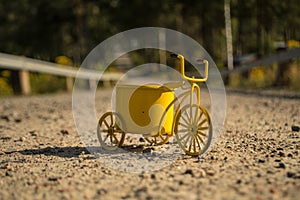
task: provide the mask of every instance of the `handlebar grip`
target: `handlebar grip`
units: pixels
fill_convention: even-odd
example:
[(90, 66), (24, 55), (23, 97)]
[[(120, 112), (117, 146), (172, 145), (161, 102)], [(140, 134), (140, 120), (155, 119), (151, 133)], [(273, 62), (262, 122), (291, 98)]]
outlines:
[(196, 61), (200, 63), (198, 64), (204, 64), (205, 66), (205, 77), (203, 78), (199, 78), (189, 77), (185, 75), (184, 58), (183, 56), (179, 54), (171, 53), (170, 57), (171, 56), (173, 58), (178, 58), (180, 61), (180, 66), (181, 70), (180, 70), (183, 77), (185, 79), (194, 83), (197, 82), (205, 82), (207, 80), (208, 76), (208, 61), (204, 59), (197, 59)]
[(173, 58), (177, 58), (178, 56), (178, 54), (172, 53), (169, 55)]
[(203, 59), (197, 59), (196, 62), (200, 64), (204, 64), (205, 62), (205, 60)]

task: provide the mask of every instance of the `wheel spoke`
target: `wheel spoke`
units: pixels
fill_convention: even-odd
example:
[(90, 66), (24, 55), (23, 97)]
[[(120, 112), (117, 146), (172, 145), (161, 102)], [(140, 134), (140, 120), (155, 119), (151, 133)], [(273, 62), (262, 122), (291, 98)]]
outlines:
[[(189, 117), (184, 115), (182, 113), (181, 117), (182, 115), (181, 119), (186, 123), (184, 124), (189, 125), (190, 124), (189, 119)], [(187, 117), (187, 119), (185, 118)]]
[(123, 133), (123, 130), (117, 127), (115, 127), (114, 132), (119, 133)]
[(112, 141), (113, 137), (111, 136), (114, 134), (110, 134), (110, 142), (113, 143)]
[(109, 135), (108, 133), (103, 141), (104, 142), (108, 139)]
[(189, 140), (191, 136), (189, 134), (184, 143), (185, 148), (186, 147)]
[(193, 117), (193, 109), (191, 105), (189, 111), (190, 123), (192, 123)]
[(207, 127), (199, 127), (198, 130), (208, 130), (209, 127), (205, 126)]
[(202, 116), (203, 116), (203, 112), (201, 112), (199, 117), (197, 117), (199, 118), (195, 120), (193, 124), (196, 125), (197, 125), (197, 122), (200, 121)]
[(183, 132), (181, 133), (186, 132), (188, 131), (187, 127), (186, 129), (182, 129), (177, 131), (179, 133)]
[(192, 124), (196, 124), (196, 123), (198, 116), (199, 112), (198, 114), (198, 108), (196, 108), (196, 111)]
[(106, 120), (105, 118), (104, 121), (103, 121), (107, 128), (111, 127), (110, 126)]
[(199, 130), (198, 129), (197, 133), (205, 137), (207, 137), (207, 134)]
[(203, 125), (207, 120), (208, 119), (203, 119), (198, 125), (198, 127), (202, 127), (200, 126)]
[(185, 112), (188, 119), (187, 120), (189, 121), (188, 124), (190, 124), (190, 122), (191, 119), (189, 114), (187, 110), (183, 111)]
[(201, 142), (201, 143), (205, 145), (205, 143), (203, 139), (198, 135), (196, 135), (199, 139)]
[(164, 136), (161, 134), (159, 134), (159, 136), (161, 139), (161, 141), (164, 141)]
[(188, 128), (190, 127), (186, 124), (180, 123), (180, 126), (182, 126), (186, 128)]
[(187, 137), (189, 136), (189, 133), (186, 134), (182, 137), (181, 138), (182, 141)]
[(200, 120), (201, 118), (202, 117), (204, 113), (202, 111), (199, 117)]
[(195, 136), (193, 139), (194, 152), (197, 152), (196, 148), (197, 148), (196, 144), (196, 140), (197, 140)]
[(115, 144), (118, 144), (119, 140), (117, 138), (115, 134), (112, 134), (112, 135), (115, 140)]
[(111, 126), (113, 126), (113, 121), (114, 123), (113, 116), (111, 113), (110, 118), (111, 122)]
[(188, 151), (191, 152), (191, 150), (193, 143), (191, 138)]
[(196, 138), (195, 139), (199, 148), (200, 150), (201, 148), (201, 146), (198, 139), (197, 138), (201, 136), (196, 135)]

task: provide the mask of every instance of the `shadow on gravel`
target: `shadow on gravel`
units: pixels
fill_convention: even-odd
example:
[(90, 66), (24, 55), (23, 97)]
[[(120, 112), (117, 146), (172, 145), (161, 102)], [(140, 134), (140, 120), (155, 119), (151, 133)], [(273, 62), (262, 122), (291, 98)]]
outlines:
[(9, 154), (17, 152), (22, 154), (23, 155), (37, 155), (56, 156), (66, 158), (79, 157), (79, 155), (86, 154), (92, 154), (89, 152), (94, 152), (109, 155), (118, 154), (125, 151), (129, 153), (129, 152), (134, 153), (145, 153), (152, 152), (150, 151), (154, 149), (150, 147), (145, 149), (143, 145), (133, 146), (135, 145), (125, 145), (123, 146), (117, 150), (113, 151), (105, 150), (99, 147), (94, 146), (84, 147), (77, 147), (79, 146), (71, 147), (49, 147), (38, 149), (28, 149), (17, 151), (12, 151), (6, 152), (4, 153)]
[(77, 146), (73, 147), (48, 147), (40, 149), (27, 149), (19, 151), (16, 152), (23, 154), (24, 155), (38, 155), (55, 156), (67, 158), (77, 157), (82, 154), (90, 154), (90, 152), (84, 147), (80, 147)]

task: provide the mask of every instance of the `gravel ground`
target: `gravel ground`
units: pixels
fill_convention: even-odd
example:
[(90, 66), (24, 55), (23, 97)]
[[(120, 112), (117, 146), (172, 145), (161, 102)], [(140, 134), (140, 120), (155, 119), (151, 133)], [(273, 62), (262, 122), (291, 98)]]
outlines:
[[(297, 199), (300, 195), (300, 94), (283, 91), (272, 90), (250, 91), (235, 91), (231, 89), (227, 93), (227, 116), (224, 128), (218, 142), (208, 154), (202, 159), (182, 155), (172, 164), (158, 171), (154, 172), (132, 174), (118, 171), (108, 168), (87, 151), (78, 136), (74, 125), (71, 106), (71, 94), (62, 94), (4, 98), (0, 99), (0, 199), (167, 199)], [(100, 96), (102, 107), (109, 101), (108, 96)]]

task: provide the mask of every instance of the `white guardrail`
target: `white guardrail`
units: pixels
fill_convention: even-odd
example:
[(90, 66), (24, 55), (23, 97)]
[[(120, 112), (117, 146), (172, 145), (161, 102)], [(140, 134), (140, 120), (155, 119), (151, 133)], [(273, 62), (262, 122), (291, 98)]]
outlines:
[(294, 48), (292, 49), (291, 49), (273, 54), (270, 55), (262, 58), (258, 60), (240, 65), (241, 66), (234, 66), (236, 67), (232, 70), (229, 70), (223, 71), (220, 73), (224, 76), (234, 73), (241, 73), (249, 70), (253, 68), (258, 66), (262, 66), (266, 67), (274, 63), (280, 63), (285, 61), (290, 60), (294, 58), (300, 57), (300, 48)]
[[(15, 70), (20, 70), (20, 77), (21, 89), (23, 94), (30, 94), (30, 87), (28, 71), (50, 74), (67, 77), (67, 87), (69, 91), (72, 88), (73, 82), (72, 78), (76, 77), (83, 79), (90, 80), (91, 84), (95, 86), (95, 80), (99, 80), (99, 71), (86, 69), (81, 69), (79, 74), (77, 68), (72, 67), (43, 61), (29, 58), (22, 56), (17, 56), (8, 54), (0, 53), (0, 68)], [(265, 57), (258, 60), (237, 66), (232, 70), (226, 70), (221, 72), (222, 76), (227, 76), (233, 73), (240, 73), (251, 69), (258, 66), (267, 66), (274, 63), (278, 63), (295, 58), (300, 57), (300, 48), (295, 48), (285, 51), (276, 53)], [(118, 81), (123, 74), (121, 73), (103, 73), (100, 80), (103, 81), (104, 85), (110, 85), (110, 81)]]
[[(92, 81), (99, 80), (99, 71), (86, 69), (81, 69), (79, 74), (78, 72), (78, 68), (73, 67), (69, 66), (61, 65), (49, 62), (33, 59), (22, 56), (17, 56), (8, 54), (0, 53), (0, 68), (7, 69), (16, 70), (20, 70), (20, 80), (22, 92), (24, 94), (30, 94), (30, 87), (29, 80), (28, 71), (35, 72), (43, 73), (74, 78), (74, 77), (88, 80)], [(120, 73), (103, 73), (100, 80), (104, 82), (117, 81), (124, 74)], [(67, 88), (71, 89), (70, 88), (73, 83), (72, 79), (67, 79)], [(108, 85), (107, 83), (103, 85)]]
[[(0, 68), (19, 70), (23, 70), (50, 74), (61, 76), (71, 77), (75, 77), (84, 79), (93, 80), (98, 80), (99, 78), (99, 71), (94, 70), (82, 69), (81, 68), (80, 73), (77, 74), (78, 70), (78, 68), (73, 67), (69, 66), (61, 65), (49, 62), (33, 59), (21, 56), (17, 56), (8, 54), (0, 53)], [(104, 73), (100, 80), (118, 80), (122, 74), (123, 73), (111, 73), (109, 74), (105, 74)]]

